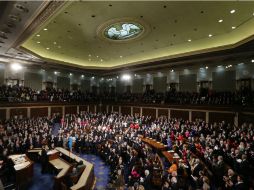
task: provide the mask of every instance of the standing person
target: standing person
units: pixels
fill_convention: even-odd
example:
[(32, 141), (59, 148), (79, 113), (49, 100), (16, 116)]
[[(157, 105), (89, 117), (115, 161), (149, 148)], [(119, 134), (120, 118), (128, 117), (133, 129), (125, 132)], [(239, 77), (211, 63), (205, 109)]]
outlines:
[(122, 171), (123, 170), (119, 169), (117, 171), (117, 177), (115, 181), (115, 188), (118, 190), (123, 190), (124, 188), (125, 183), (123, 173), (122, 175)]
[(61, 119), (61, 126), (63, 129), (64, 125), (64, 115)]
[(142, 185), (144, 186), (145, 190), (151, 190), (152, 188), (152, 178), (149, 170), (145, 170), (145, 174), (144, 181)]
[(41, 156), (41, 173), (46, 173), (48, 164), (48, 157), (47, 152), (44, 146), (42, 147)]
[(68, 147), (70, 152), (72, 152), (73, 139), (71, 135), (68, 137)]

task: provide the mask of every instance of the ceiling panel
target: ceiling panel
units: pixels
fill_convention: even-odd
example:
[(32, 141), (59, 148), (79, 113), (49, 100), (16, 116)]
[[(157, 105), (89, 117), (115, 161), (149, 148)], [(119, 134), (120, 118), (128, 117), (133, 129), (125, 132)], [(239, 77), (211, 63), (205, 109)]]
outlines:
[[(253, 28), (254, 24), (253, 10), (254, 2), (227, 1), (181, 2), (170, 1), (166, 2), (149, 1), (147, 2), (141, 1), (137, 2), (133, 1), (123, 2), (80, 1), (80, 2), (75, 1), (66, 6), (49, 19), (44, 26), (38, 29), (22, 46), (26, 49), (46, 59), (55, 61), (64, 62), (68, 64), (81, 66), (85, 68), (93, 67), (98, 68), (112, 68), (149, 62), (153, 60), (157, 60), (210, 50), (214, 50), (219, 47), (234, 44), (248, 37), (252, 36), (254, 32)], [(112, 19), (127, 18), (139, 20), (147, 25), (146, 30), (149, 32), (143, 38), (123, 43), (110, 42), (102, 39), (97, 36), (97, 31), (100, 26)], [(236, 11), (230, 14), (231, 9)], [(218, 22), (221, 18), (224, 22)]]

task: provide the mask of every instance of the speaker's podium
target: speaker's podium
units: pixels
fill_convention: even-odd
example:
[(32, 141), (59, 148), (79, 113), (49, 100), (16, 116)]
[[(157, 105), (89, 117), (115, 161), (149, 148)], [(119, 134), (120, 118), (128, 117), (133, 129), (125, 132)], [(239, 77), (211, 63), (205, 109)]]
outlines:
[(24, 154), (18, 154), (16, 155), (10, 155), (9, 157), (12, 161), (13, 162), (16, 175), (16, 189), (20, 189), (19, 190), (23, 189), (27, 189), (28, 184), (32, 181), (33, 175), (33, 161), (32, 161)]

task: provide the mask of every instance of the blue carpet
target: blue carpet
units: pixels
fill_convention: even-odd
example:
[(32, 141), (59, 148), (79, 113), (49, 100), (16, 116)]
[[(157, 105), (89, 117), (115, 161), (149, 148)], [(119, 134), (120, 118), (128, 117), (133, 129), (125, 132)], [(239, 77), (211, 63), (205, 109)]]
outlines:
[(89, 162), (93, 163), (94, 165), (94, 171), (96, 178), (96, 186), (95, 190), (102, 190), (106, 189), (107, 183), (108, 185), (110, 171), (109, 166), (105, 164), (105, 162), (98, 156), (91, 154), (80, 154), (82, 155), (78, 155)]
[[(94, 171), (96, 178), (96, 186), (95, 190), (105, 190), (109, 180), (110, 169), (100, 157), (92, 154), (80, 154), (82, 155), (77, 155), (90, 162), (94, 164)], [(50, 174), (41, 174), (41, 166), (39, 163), (35, 163), (34, 166), (34, 174), (32, 183), (28, 190), (53, 190), (54, 178), (53, 180), (54, 175)]]
[(35, 163), (34, 166), (34, 171), (32, 183), (28, 190), (45, 190), (45, 189), (49, 190), (53, 190), (53, 188), (54, 178), (53, 180), (54, 175), (50, 174), (41, 174), (41, 165), (39, 163)]

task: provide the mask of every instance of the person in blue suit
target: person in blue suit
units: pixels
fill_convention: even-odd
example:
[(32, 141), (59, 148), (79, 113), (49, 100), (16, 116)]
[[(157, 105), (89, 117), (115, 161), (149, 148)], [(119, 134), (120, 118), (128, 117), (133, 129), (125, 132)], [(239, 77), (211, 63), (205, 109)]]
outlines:
[(73, 140), (72, 136), (69, 136), (68, 141), (68, 147), (70, 151), (71, 152), (72, 152)]

